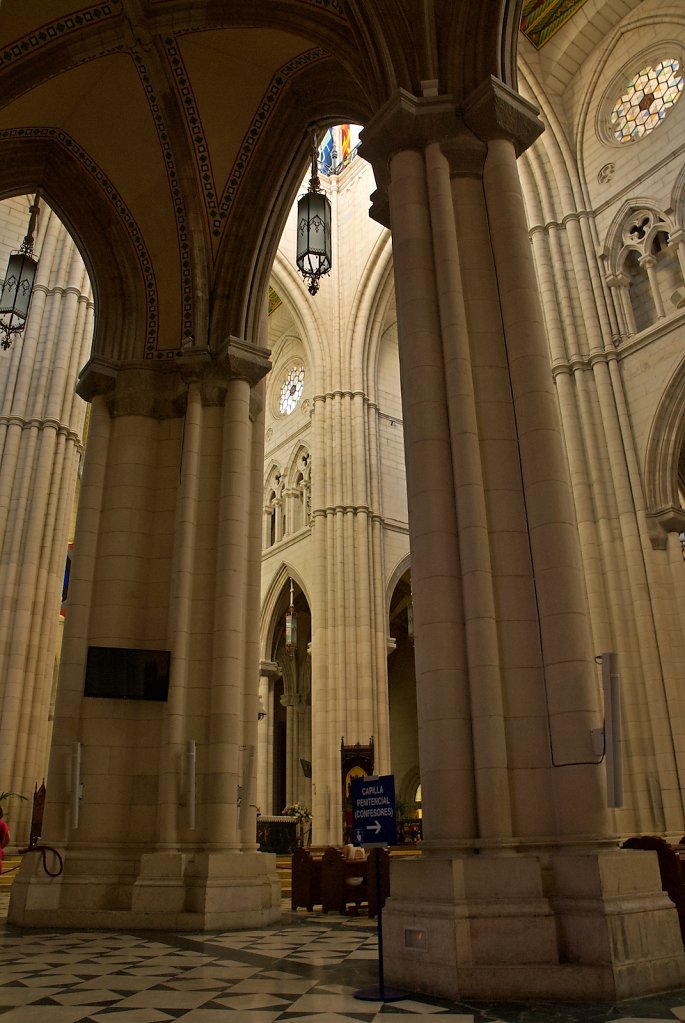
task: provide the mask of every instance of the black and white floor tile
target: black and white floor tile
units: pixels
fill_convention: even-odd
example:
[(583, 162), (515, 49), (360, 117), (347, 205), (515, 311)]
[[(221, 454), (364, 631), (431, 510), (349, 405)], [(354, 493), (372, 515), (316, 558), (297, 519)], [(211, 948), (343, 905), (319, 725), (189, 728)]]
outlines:
[(378, 986), (376, 922), (360, 919), (285, 912), (280, 924), (267, 930), (202, 934), (78, 931), (20, 931), (5, 924), (8, 888), (0, 889), (0, 1023), (256, 1023), (515, 1023), (672, 1023), (685, 1019), (685, 990), (614, 1005), (567, 1004), (456, 1003), (409, 994), (401, 1001), (359, 1000), (354, 993)]

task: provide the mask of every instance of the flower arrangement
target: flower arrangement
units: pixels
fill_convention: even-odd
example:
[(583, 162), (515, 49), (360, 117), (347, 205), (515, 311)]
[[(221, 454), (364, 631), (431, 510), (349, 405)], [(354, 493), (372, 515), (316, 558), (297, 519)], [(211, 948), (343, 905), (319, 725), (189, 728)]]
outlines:
[(312, 818), (312, 814), (308, 807), (301, 803), (297, 803), (284, 808), (282, 812), (282, 816), (289, 816), (297, 818), (298, 822), (303, 825), (306, 822), (311, 822)]
[[(298, 841), (300, 846), (309, 845), (311, 841), (311, 828), (312, 814), (308, 807), (299, 802), (284, 808), (282, 812), (283, 815), (292, 817), (297, 820), (297, 829), (299, 833), (299, 837)], [(305, 823), (310, 825), (307, 838), (305, 836)]]

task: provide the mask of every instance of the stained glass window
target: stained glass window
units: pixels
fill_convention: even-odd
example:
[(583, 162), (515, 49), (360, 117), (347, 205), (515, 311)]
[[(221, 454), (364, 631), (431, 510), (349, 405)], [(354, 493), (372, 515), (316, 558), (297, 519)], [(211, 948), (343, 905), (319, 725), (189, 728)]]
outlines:
[(639, 139), (657, 127), (677, 101), (682, 93), (685, 80), (679, 72), (680, 64), (676, 58), (666, 58), (656, 65), (644, 67), (628, 84), (624, 93), (616, 102), (611, 117), (615, 139), (621, 142), (625, 142)]
[(304, 383), (304, 366), (293, 366), (288, 372), (282, 385), (280, 393), (279, 409), (282, 415), (289, 415), (294, 409), (302, 394)]

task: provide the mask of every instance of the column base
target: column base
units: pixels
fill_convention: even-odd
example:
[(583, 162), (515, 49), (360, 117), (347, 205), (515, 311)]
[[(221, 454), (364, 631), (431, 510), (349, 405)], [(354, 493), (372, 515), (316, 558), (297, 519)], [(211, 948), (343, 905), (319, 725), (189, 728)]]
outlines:
[(39, 855), (26, 855), (12, 887), (7, 922), (20, 927), (61, 927), (68, 928), (190, 930), (230, 930), (267, 926), (281, 918), (281, 893), (273, 854), (232, 852), (192, 853), (168, 852), (144, 854), (128, 861), (122, 857), (111, 859), (95, 852), (64, 853), (64, 871), (58, 878), (50, 878), (43, 872)]
[(431, 995), (455, 999), (541, 999), (583, 1001), (616, 1001), (685, 985), (685, 959), (677, 912), (661, 888), (656, 855), (625, 850), (572, 854), (555, 853), (544, 859), (536, 855), (428, 857), (391, 863), (391, 896), (383, 913), (385, 977), (388, 983)]

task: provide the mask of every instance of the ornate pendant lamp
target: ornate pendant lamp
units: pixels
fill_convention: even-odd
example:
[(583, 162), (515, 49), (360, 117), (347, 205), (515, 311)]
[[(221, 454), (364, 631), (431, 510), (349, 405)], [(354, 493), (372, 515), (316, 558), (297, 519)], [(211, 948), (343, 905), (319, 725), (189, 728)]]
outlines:
[(298, 201), (297, 214), (297, 251), (296, 260), (298, 268), (308, 285), (308, 289), (311, 295), (315, 295), (319, 288), (319, 279), (331, 271), (331, 205), (329, 199), (321, 189), (318, 174), (318, 154), (315, 134), (313, 136), (313, 149), (311, 175), (308, 190)]
[(294, 609), (294, 599), (293, 582), (291, 578), (290, 583), (290, 604), (285, 621), (285, 648), (288, 655), (292, 657), (297, 645), (297, 614)]
[(18, 251), (10, 254), (7, 271), (0, 293), (0, 348), (9, 349), (15, 337), (24, 329), (35, 279), (38, 262), (33, 253), (34, 232), (39, 209), (39, 193), (36, 193), (33, 204), (30, 208), (30, 218), (27, 233)]

